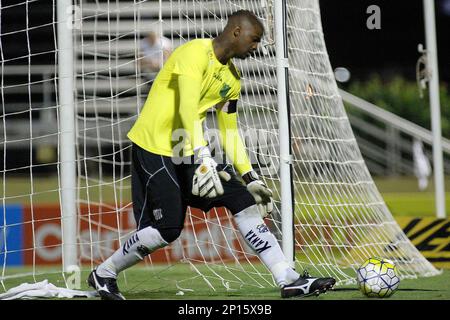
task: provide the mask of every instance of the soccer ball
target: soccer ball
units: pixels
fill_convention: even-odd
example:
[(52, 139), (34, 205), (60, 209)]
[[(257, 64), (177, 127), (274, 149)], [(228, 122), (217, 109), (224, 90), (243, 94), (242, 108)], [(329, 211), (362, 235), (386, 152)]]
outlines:
[(365, 261), (357, 271), (357, 281), (360, 291), (365, 295), (369, 297), (376, 297), (381, 298), (390, 297), (398, 288), (400, 281), (395, 264), (391, 261), (386, 259), (373, 257)]

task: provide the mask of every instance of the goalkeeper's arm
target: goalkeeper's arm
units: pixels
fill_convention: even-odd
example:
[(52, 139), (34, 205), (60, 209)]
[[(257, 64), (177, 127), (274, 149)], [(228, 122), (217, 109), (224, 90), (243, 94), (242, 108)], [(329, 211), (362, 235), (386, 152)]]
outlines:
[(247, 190), (252, 194), (255, 199), (256, 203), (263, 206), (262, 215), (264, 217), (271, 213), (273, 209), (272, 194), (271, 190), (259, 178), (256, 172), (252, 168), (251, 163), (249, 159), (243, 143), (238, 131), (236, 106), (238, 101), (233, 100), (228, 102), (222, 107), (217, 109), (217, 115), (219, 128), (221, 132), (221, 140), (224, 150), (236, 169), (241, 175), (247, 186)]
[(178, 82), (180, 102), (179, 111), (182, 123), (194, 152), (194, 158), (195, 162), (198, 166), (193, 177), (192, 194), (200, 197), (213, 198), (219, 195), (223, 194), (224, 190), (220, 180), (220, 176), (216, 170), (217, 164), (211, 156), (209, 149), (205, 147), (206, 143), (203, 137), (203, 130), (199, 116), (197, 111), (197, 107), (200, 99), (201, 85), (201, 79), (196, 78), (180, 74), (178, 77)]
[(207, 144), (203, 138), (203, 129), (197, 110), (200, 98), (201, 86), (201, 79), (197, 79), (186, 75), (178, 75), (179, 99), (180, 99), (179, 112), (183, 127), (185, 130), (193, 150), (197, 150)]
[(230, 100), (216, 110), (217, 114), (218, 124), (220, 131), (220, 136), (223, 149), (237, 170), (242, 176), (251, 171), (252, 171), (252, 166), (238, 131), (237, 118), (237, 114), (236, 110), (237, 100)]

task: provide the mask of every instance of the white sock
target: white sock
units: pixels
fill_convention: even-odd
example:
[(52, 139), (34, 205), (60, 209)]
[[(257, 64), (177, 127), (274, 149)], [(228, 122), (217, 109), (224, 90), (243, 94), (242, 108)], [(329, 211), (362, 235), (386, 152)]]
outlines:
[(291, 283), (298, 279), (299, 274), (291, 268), (275, 237), (270, 231), (263, 220), (257, 206), (253, 205), (234, 215), (234, 218), (238, 228), (249, 246), (256, 252), (266, 267), (271, 271), (278, 286), (282, 287), (283, 286)]
[(168, 244), (162, 237), (157, 229), (151, 227), (147, 227), (135, 233), (115, 252), (97, 268), (96, 273), (101, 277), (117, 278), (118, 273), (134, 265), (145, 258), (145, 256), (160, 248), (167, 246)]

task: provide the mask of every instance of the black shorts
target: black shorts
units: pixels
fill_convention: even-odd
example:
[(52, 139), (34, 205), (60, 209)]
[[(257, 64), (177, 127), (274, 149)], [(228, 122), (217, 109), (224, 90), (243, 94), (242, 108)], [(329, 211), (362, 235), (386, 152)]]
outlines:
[(186, 212), (188, 206), (200, 209), (206, 212), (215, 207), (226, 207), (233, 215), (256, 203), (254, 198), (237, 178), (230, 165), (218, 165), (218, 169), (227, 171), (231, 176), (231, 180), (227, 182), (223, 181), (224, 194), (220, 196), (210, 199), (192, 195), (192, 181), (196, 166), (193, 162), (177, 164), (173, 163), (172, 158), (151, 153), (133, 143), (132, 150), (132, 192), (133, 208), (138, 231), (150, 225), (157, 229), (179, 229), (183, 228)]

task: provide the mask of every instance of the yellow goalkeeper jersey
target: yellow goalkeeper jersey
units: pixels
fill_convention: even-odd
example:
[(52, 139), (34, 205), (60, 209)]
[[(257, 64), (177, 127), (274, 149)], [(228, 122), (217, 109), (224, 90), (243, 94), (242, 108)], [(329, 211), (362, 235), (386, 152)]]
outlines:
[[(211, 39), (197, 39), (186, 43), (175, 50), (168, 59), (155, 79), (140, 115), (128, 134), (128, 138), (142, 148), (153, 153), (166, 156), (178, 156), (174, 151), (174, 147), (179, 144), (179, 137), (177, 129), (184, 129), (190, 135), (182, 149), (182, 156), (191, 156), (195, 148), (206, 144), (203, 138), (203, 130), (199, 129), (206, 116), (206, 111), (215, 105), (239, 98), (241, 86), (239, 73), (231, 60), (225, 65), (221, 64), (215, 56)], [(250, 162), (246, 161), (245, 170), (249, 167)]]

